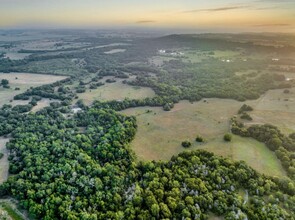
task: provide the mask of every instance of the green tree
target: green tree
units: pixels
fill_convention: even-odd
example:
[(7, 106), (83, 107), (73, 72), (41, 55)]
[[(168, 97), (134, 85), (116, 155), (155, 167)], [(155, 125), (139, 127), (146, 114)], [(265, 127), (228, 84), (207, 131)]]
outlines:
[(201, 143), (205, 141), (203, 137), (198, 135), (196, 138), (196, 142), (200, 142)]
[(2, 79), (1, 81), (1, 85), (6, 86), (10, 83), (9, 82), (7, 79)]
[(225, 140), (223, 141), (230, 142), (232, 139), (232, 135), (228, 133), (226, 134), (225, 134), (223, 139)]
[(158, 218), (160, 210), (160, 208), (158, 204), (153, 204), (151, 207), (151, 211), (152, 215), (156, 217), (157, 218)]
[(183, 141), (181, 144), (184, 148), (188, 148), (192, 145), (191, 142), (187, 141)]

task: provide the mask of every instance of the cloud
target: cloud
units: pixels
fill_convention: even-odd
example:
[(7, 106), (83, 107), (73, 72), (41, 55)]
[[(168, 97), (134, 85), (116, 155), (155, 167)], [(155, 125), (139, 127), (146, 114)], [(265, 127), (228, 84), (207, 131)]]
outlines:
[(200, 9), (185, 11), (182, 12), (185, 13), (189, 13), (204, 12), (213, 12), (226, 11), (235, 10), (247, 8), (251, 7), (249, 6), (229, 6), (227, 7), (222, 7), (214, 8)]
[(252, 9), (259, 10), (267, 10), (274, 9), (278, 9), (278, 7), (273, 7), (275, 6), (271, 7), (260, 7), (254, 8)]
[[(248, 5), (244, 5), (228, 6), (212, 8), (198, 9), (192, 10), (182, 11), (182, 13), (189, 13), (206, 12), (215, 12), (228, 11), (244, 9), (255, 10), (265, 10), (278, 9), (278, 6), (258, 6), (250, 4)], [(278, 0), (259, 0), (257, 1), (254, 2), (274, 2), (274, 3)], [(294, 0), (283, 0), (280, 2), (295, 2)]]
[(154, 23), (157, 21), (151, 20), (140, 20), (135, 23), (139, 24), (143, 24), (150, 23)]
[(261, 24), (253, 25), (253, 27), (284, 27), (289, 26), (292, 24), (282, 23), (276, 23), (272, 24)]

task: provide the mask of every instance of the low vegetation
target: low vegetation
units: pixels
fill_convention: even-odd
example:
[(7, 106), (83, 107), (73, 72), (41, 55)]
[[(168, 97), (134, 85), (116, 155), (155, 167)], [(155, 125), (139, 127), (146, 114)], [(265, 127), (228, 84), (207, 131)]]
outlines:
[(232, 135), (227, 133), (228, 134), (225, 134), (223, 138), (225, 140), (223, 141), (230, 142), (232, 139)]
[(202, 143), (206, 141), (205, 140), (202, 136), (197, 136), (196, 138), (196, 142)]
[(0, 85), (4, 88), (9, 89), (10, 88), (9, 83), (10, 82), (6, 79), (2, 79), (1, 82), (1, 84)]
[(182, 147), (187, 148), (191, 147), (192, 143), (191, 145), (191, 142), (187, 141), (184, 141), (181, 143)]

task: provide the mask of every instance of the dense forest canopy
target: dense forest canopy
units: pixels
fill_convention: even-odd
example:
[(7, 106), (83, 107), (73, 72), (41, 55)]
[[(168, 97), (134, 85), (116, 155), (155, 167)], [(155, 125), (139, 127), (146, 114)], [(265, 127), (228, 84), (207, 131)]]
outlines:
[[(1, 185), (1, 195), (11, 195), (18, 199), (23, 207), (29, 210), (31, 215), (43, 219), (103, 219), (110, 218), (114, 219), (183, 218), (196, 218), (204, 219), (211, 211), (217, 215), (223, 215), (228, 219), (233, 219), (237, 216), (243, 220), (247, 215), (249, 219), (279, 218), (291, 218), (291, 212), (294, 206), (294, 186), (292, 182), (283, 182), (259, 174), (244, 163), (240, 162), (235, 163), (204, 151), (186, 152), (174, 157), (169, 162), (157, 162), (137, 163), (128, 145), (136, 130), (136, 121), (134, 117), (122, 116), (109, 109), (101, 109), (91, 108), (76, 114), (72, 119), (65, 119), (57, 108), (48, 107), (35, 114), (29, 114), (20, 118), (21, 122), (12, 133), (13, 139), (6, 145), (10, 151), (10, 171), (12, 175), (5, 184)], [(240, 191), (247, 192), (251, 197), (248, 202), (240, 195)], [(82, 127), (85, 132), (81, 133)]]

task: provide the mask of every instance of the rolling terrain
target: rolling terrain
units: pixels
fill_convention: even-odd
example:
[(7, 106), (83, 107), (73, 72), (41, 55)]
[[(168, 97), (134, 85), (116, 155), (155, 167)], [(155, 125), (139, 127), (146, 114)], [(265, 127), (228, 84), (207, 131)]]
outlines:
[[(12, 219), (169, 219), (288, 219), (294, 219), (295, 171), (294, 151), (295, 135), (295, 59), (294, 37), (242, 34), (233, 35), (227, 34), (173, 35), (159, 37), (136, 35), (125, 35), (120, 32), (104, 33), (93, 31), (47, 31), (21, 31), (17, 34), (0, 35), (0, 153), (4, 154), (0, 161), (0, 216), (8, 216)], [(232, 140), (225, 142), (224, 135), (229, 134)], [(196, 137), (203, 137), (201, 142), (196, 141)], [(189, 143), (188, 148), (184, 147), (183, 142)], [(2, 83), (2, 79), (8, 80), (8, 84)], [(241, 112), (244, 105), (249, 107)]]

